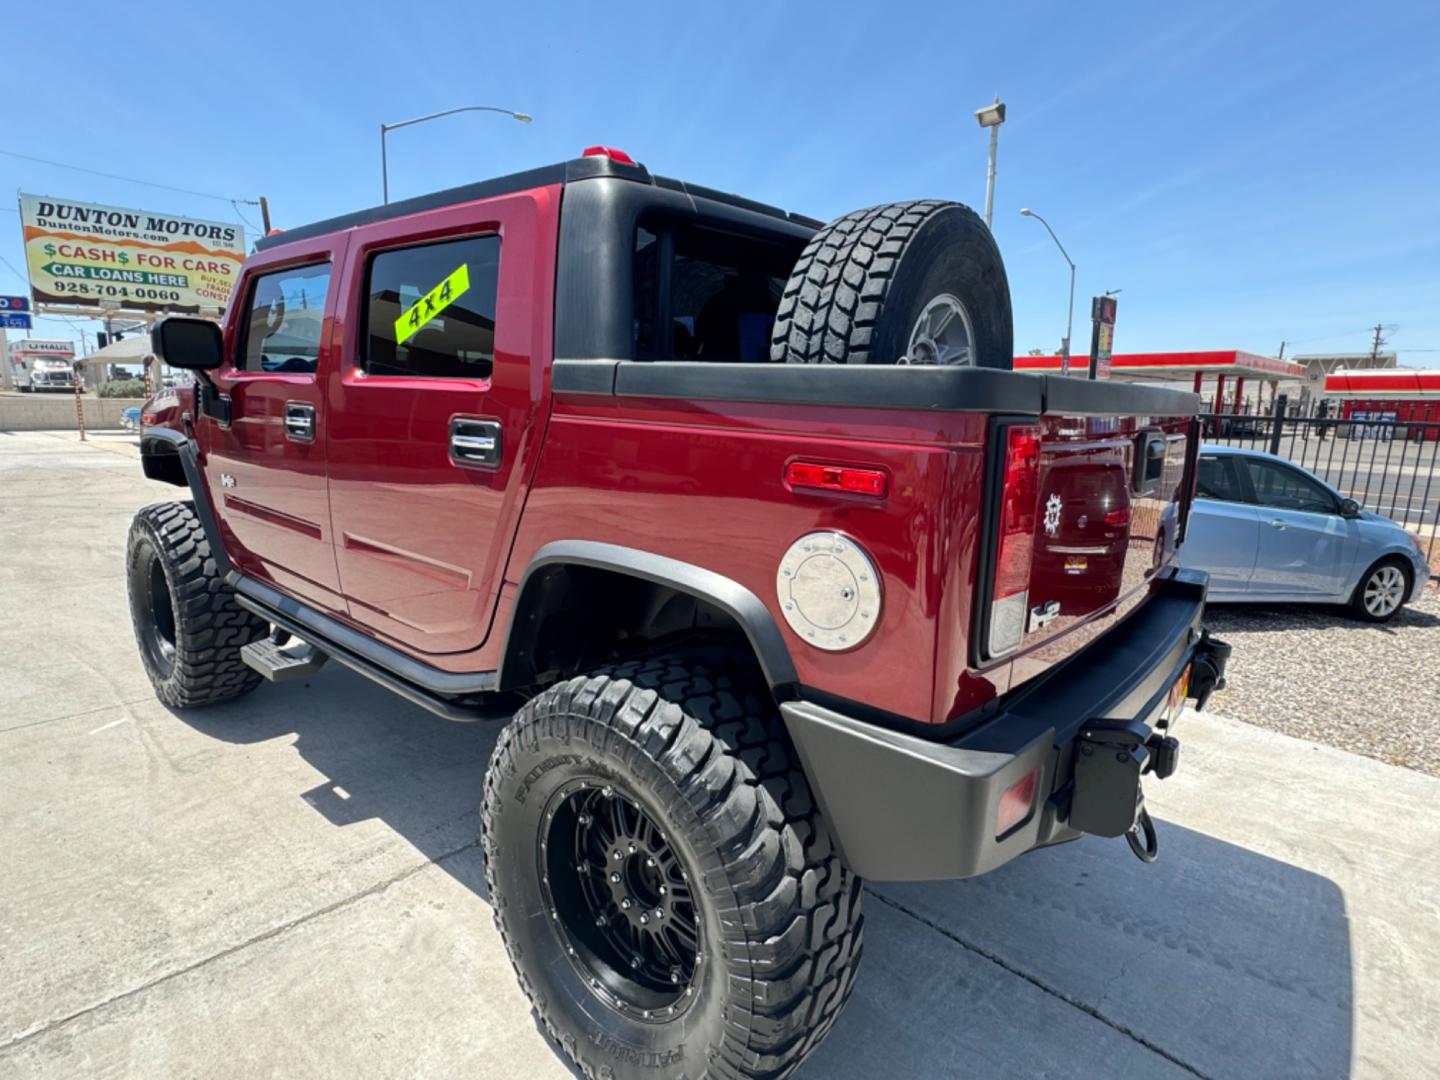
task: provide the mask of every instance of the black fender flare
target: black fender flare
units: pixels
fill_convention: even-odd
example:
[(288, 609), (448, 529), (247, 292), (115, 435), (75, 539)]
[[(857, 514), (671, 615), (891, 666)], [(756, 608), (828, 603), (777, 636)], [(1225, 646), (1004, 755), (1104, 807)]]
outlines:
[(142, 445), (149, 440), (169, 444), (178, 456), (199, 518), (220, 575), (228, 579), (234, 571), (224, 547), (211, 502), (200, 471), (197, 449), (193, 441), (181, 433), (168, 428), (152, 428), (142, 435)]
[(534, 586), (540, 573), (548, 568), (569, 565), (605, 570), (655, 584), (664, 585), (714, 605), (734, 619), (747, 638), (769, 686), (781, 697), (793, 696), (780, 690), (797, 687), (800, 680), (784, 639), (769, 609), (752, 591), (732, 579), (699, 566), (638, 549), (596, 541), (560, 540), (544, 544), (529, 562), (522, 577), (511, 612), (498, 673), (499, 687), (509, 688), (506, 677), (508, 667), (513, 679), (519, 639), (515, 631), (538, 601), (540, 590)]

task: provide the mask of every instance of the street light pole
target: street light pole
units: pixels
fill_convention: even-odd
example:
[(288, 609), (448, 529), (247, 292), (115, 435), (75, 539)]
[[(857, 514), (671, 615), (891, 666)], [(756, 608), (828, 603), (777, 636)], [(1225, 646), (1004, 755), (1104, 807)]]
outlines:
[(382, 162), (382, 182), (383, 202), (388, 205), (388, 165), (386, 145), (386, 136), (389, 131), (464, 112), (490, 112), (504, 114), (522, 123), (530, 123), (533, 119), (530, 115), (502, 108), (487, 106), (462, 106), (391, 124), (380, 123), (380, 139)]
[(1022, 208), (1020, 212), (1022, 216), (1032, 217), (1041, 222), (1050, 234), (1068, 265), (1070, 272), (1069, 295), (1067, 314), (1067, 328), (1062, 350), (1062, 374), (1068, 375), (1070, 367), (1071, 336), (1073, 321), (1073, 308), (1076, 266), (1046, 220), (1040, 215), (1027, 208)]
[(990, 132), (987, 182), (984, 221), (988, 229), (992, 226), (993, 206), (999, 127), (1006, 119), (1006, 107), (996, 95), (993, 103), (976, 110), (975, 117), (982, 128), (988, 128)]

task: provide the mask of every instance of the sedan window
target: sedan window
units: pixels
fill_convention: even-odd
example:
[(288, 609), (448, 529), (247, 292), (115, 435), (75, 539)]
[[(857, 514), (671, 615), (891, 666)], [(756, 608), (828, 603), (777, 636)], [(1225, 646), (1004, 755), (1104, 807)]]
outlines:
[(1244, 501), (1244, 496), (1231, 458), (1201, 455), (1199, 464), (1196, 496), (1202, 498), (1239, 502)]
[(1337, 511), (1336, 501), (1331, 492), (1318, 482), (1294, 469), (1264, 460), (1250, 459), (1244, 461), (1254, 492), (1256, 504), (1270, 508), (1317, 513), (1333, 513)]

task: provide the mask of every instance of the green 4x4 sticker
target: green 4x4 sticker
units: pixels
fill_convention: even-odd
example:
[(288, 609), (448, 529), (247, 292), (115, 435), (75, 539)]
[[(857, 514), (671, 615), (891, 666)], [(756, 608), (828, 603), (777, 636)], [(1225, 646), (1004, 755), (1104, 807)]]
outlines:
[(403, 343), (439, 314), (469, 289), (468, 264), (462, 264), (410, 307), (395, 321), (396, 345)]

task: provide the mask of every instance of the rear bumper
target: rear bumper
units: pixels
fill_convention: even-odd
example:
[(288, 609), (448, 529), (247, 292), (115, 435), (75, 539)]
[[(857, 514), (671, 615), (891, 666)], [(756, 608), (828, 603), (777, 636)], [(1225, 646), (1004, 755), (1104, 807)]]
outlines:
[[(936, 743), (876, 726), (808, 702), (788, 702), (780, 707), (812, 787), (847, 863), (859, 875), (876, 880), (932, 880), (970, 877), (988, 871), (1033, 848), (1081, 836), (1069, 823), (1072, 796), (1074, 744), (1083, 726), (1112, 721), (1162, 727), (1172, 688), (1197, 658), (1221, 677), (1228, 649), (1203, 637), (1201, 624), (1207, 579), (1200, 571), (1178, 570), (1134, 613), (1061, 666), (1029, 682), (1005, 700), (1002, 709), (980, 728), (951, 743)], [(1038, 769), (1038, 794), (1027, 818), (997, 838), (996, 825), (1002, 794)]]

